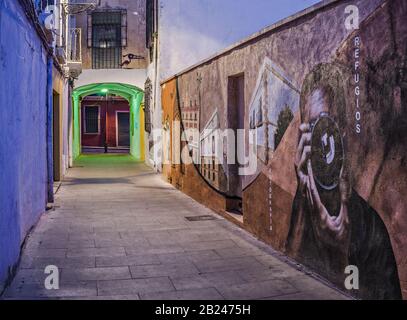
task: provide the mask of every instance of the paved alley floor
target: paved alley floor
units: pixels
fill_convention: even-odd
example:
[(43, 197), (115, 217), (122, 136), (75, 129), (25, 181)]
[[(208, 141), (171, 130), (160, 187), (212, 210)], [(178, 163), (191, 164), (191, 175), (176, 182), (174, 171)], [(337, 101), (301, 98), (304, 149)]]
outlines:
[[(16, 277), (3, 297), (9, 299), (202, 299), (345, 299), (344, 295), (277, 258), (272, 249), (255, 239), (250, 235), (172, 187), (143, 164), (134, 162), (129, 155), (90, 155), (82, 157), (71, 170), (56, 194), (55, 210), (45, 213), (27, 240)], [(58, 266), (60, 279), (58, 290), (47, 290), (44, 285), (46, 275), (43, 270), (50, 265)], [(186, 217), (213, 215), (217, 220), (201, 221), (189, 221)]]

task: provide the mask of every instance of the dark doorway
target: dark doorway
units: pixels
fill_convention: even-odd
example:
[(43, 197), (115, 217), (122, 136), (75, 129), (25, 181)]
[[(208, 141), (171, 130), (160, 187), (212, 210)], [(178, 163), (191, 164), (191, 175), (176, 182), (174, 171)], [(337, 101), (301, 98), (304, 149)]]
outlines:
[(60, 99), (60, 95), (54, 91), (53, 94), (53, 171), (54, 181), (61, 181), (61, 122)]
[(131, 125), (130, 122), (130, 107), (128, 101), (121, 97), (113, 95), (100, 96), (98, 95), (92, 95), (84, 98), (81, 103), (81, 139), (82, 153), (87, 154), (98, 153), (113, 153), (128, 154), (130, 150)]
[[(243, 176), (239, 176), (239, 168), (245, 164), (239, 164), (237, 155), (238, 145), (246, 145), (246, 141), (239, 141), (239, 137), (243, 138), (241, 129), (244, 129), (245, 104), (244, 99), (245, 99), (244, 92), (244, 74), (228, 77), (228, 95), (227, 116), (228, 128), (234, 130), (235, 134), (235, 141), (228, 141), (228, 143), (235, 143), (235, 164), (228, 164), (228, 176), (229, 194), (237, 199), (228, 201), (227, 210), (233, 212), (238, 212), (242, 213), (242, 200)], [(240, 130), (240, 135), (237, 134)]]
[(117, 121), (118, 127), (117, 125), (118, 134), (117, 132), (118, 146), (121, 147), (130, 147), (130, 123), (129, 112), (117, 112)]

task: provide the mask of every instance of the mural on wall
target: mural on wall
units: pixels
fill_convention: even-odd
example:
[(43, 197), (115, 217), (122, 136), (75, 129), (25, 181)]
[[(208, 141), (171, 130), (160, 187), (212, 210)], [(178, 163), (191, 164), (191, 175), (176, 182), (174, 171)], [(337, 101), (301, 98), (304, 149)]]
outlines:
[(315, 267), (326, 275), (343, 273), (347, 265), (353, 265), (359, 268), (361, 293), (366, 298), (395, 299), (401, 298), (397, 267), (388, 232), (380, 216), (352, 187), (351, 171), (347, 162), (347, 136), (344, 134), (348, 129), (345, 102), (345, 93), (340, 84), (344, 82), (338, 67), (334, 65), (319, 65), (304, 80), (300, 106), (301, 122), (299, 129), (300, 133), (295, 158), (295, 167), (298, 184), (297, 192), (293, 203), (290, 229), (287, 241), (287, 249), (290, 254), (306, 263)]
[[(306, 77), (302, 86), (300, 106), (300, 120), (298, 142), (294, 161), (298, 187), (292, 206), (291, 222), (287, 240), (287, 252), (304, 263), (311, 266), (330, 279), (339, 279), (348, 265), (357, 266), (359, 273), (359, 289), (352, 292), (357, 297), (372, 299), (402, 299), (399, 275), (405, 277), (399, 270), (393, 248), (397, 237), (393, 234), (393, 244), (389, 233), (400, 223), (393, 214), (404, 207), (402, 194), (406, 192), (405, 185), (399, 179), (405, 179), (407, 172), (405, 160), (407, 145), (405, 137), (407, 126), (406, 84), (405, 79), (407, 58), (405, 36), (406, 26), (400, 25), (402, 13), (406, 13), (407, 6), (405, 2), (400, 6), (389, 4), (378, 9), (339, 47), (333, 63), (317, 65)], [(387, 189), (400, 195), (395, 204), (382, 203)], [(385, 173), (387, 166), (392, 166), (391, 176)], [(383, 222), (391, 220), (392, 230)], [(372, 190), (365, 190), (369, 184)], [(382, 39), (378, 39), (379, 29)], [(399, 19), (394, 10), (398, 10)]]
[(200, 149), (200, 166), (202, 175), (210, 184), (220, 190), (221, 184), (221, 169), (222, 167), (220, 161), (221, 157), (220, 155), (218, 141), (219, 143), (218, 137), (220, 126), (219, 118), (216, 110), (210, 118), (208, 122), (200, 133), (199, 141)]
[[(198, 108), (198, 118), (208, 119), (190, 149), (199, 144), (200, 175), (189, 175), (183, 182), (190, 195), (200, 200), (196, 179), (204, 179), (223, 196), (237, 180), (227, 165), (217, 164), (224, 157), (225, 147), (217, 145), (216, 130), (225, 130), (229, 105), (225, 94), (231, 74), (244, 74), (245, 105), (244, 112), (245, 133), (255, 131), (254, 139), (246, 139), (244, 145), (246, 152), (254, 146), (257, 159), (257, 171), (243, 178), (243, 226), (260, 238), (291, 257), (314, 270), (345, 291), (346, 267), (357, 266), (360, 287), (349, 292), (355, 296), (364, 299), (396, 299), (407, 298), (407, 262), (406, 258), (407, 203), (404, 196), (407, 191), (407, 35), (407, 2), (399, 0), (377, 2), (358, 0), (363, 16), (358, 30), (345, 30), (340, 17), (346, 6), (342, 2), (320, 15), (310, 16), (295, 25), (299, 35), (288, 28), (263, 37), (229, 55), (219, 57), (201, 67), (203, 98)], [(183, 96), (191, 99), (196, 93), (196, 88), (186, 86), (196, 77), (192, 71), (181, 76)], [(303, 21), (324, 32), (310, 35), (306, 40), (301, 36)], [(336, 36), (338, 32), (331, 27), (335, 22), (342, 34), (328, 45), (322, 39)], [(292, 51), (291, 39), (303, 49), (289, 57), (285, 53)], [(228, 211), (228, 198), (217, 211), (223, 214)], [(192, 121), (184, 116), (182, 121)], [(244, 66), (243, 71), (235, 66)]]
[(168, 115), (167, 117), (163, 123), (163, 127), (162, 125), (163, 130), (162, 135), (163, 145), (164, 147), (162, 151), (163, 155), (163, 162), (166, 163), (171, 163), (171, 141), (170, 122)]
[(192, 156), (193, 163), (199, 164), (200, 153), (199, 146), (199, 120), (200, 108), (196, 100), (194, 102), (190, 99), (189, 104), (183, 104), (181, 114), (182, 122), (184, 126), (184, 131), (186, 136), (185, 139), (187, 143), (189, 151)]
[[(272, 156), (273, 152), (276, 150), (293, 118), (294, 113), (297, 112), (299, 103), (299, 91), (292, 82), (276, 64), (275, 65), (267, 56), (260, 70), (253, 96), (249, 106), (249, 129), (255, 131), (254, 138), (250, 144), (254, 144), (259, 162), (257, 166), (257, 175)], [(252, 179), (247, 179), (246, 185), (251, 182)]]

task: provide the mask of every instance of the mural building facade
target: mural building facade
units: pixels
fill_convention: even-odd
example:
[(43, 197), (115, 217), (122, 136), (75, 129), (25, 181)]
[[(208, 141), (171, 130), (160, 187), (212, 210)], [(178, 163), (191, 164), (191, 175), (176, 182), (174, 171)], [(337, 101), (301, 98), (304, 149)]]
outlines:
[(407, 2), (402, 0), (360, 0), (325, 2), (268, 28), (248, 39), (162, 83), (163, 161), (163, 174), (166, 179), (192, 197), (248, 230), (274, 248), (313, 270), (344, 290), (347, 266), (357, 266), (359, 273), (359, 289), (349, 292), (357, 298), (392, 299), (407, 298), (407, 222), (405, 193), (407, 189), (407, 141), (404, 135), (407, 131)]

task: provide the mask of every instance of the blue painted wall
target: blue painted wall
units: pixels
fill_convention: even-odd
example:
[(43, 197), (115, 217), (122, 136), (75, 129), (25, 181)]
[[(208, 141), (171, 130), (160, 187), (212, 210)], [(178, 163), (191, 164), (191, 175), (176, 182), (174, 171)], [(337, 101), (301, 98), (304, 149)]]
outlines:
[(47, 55), (38, 35), (27, 19), (17, 0), (0, 0), (0, 292), (3, 287), (11, 269), (18, 260), (21, 245), (30, 228), (37, 222), (40, 216), (45, 210), (47, 198), (47, 151), (46, 147), (47, 87)]

